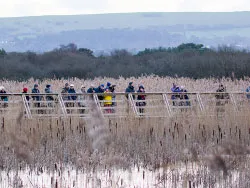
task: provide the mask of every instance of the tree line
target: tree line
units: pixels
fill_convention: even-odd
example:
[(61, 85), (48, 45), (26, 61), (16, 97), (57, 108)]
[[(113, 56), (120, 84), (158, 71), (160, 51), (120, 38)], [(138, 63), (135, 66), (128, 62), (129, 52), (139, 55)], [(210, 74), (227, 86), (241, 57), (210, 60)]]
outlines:
[(92, 50), (85, 48), (79, 48), (74, 44), (62, 45), (52, 51), (41, 54), (28, 51), (24, 53), (14, 52), (6, 52), (4, 49), (0, 50), (0, 61), (1, 79), (7, 79), (24, 80), (32, 77), (40, 79), (49, 78), (76, 77), (80, 78), (109, 77), (118, 78), (119, 76), (128, 77), (134, 76), (149, 75), (153, 74), (161, 76), (188, 77), (196, 79), (213, 77), (217, 78), (224, 77), (242, 78), (246, 76), (250, 76), (250, 53), (245, 50), (239, 50), (224, 46), (217, 49), (209, 49), (200, 44), (187, 43), (189, 44), (182, 44), (173, 48), (165, 48), (161, 47), (153, 49), (146, 49), (135, 54), (133, 54), (126, 50), (114, 50), (108, 55), (103, 55), (95, 56)]

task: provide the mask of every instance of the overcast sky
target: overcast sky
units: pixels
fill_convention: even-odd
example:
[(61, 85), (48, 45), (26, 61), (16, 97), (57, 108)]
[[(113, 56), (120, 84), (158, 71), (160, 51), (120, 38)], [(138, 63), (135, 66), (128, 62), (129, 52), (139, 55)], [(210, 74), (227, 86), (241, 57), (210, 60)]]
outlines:
[(246, 11), (250, 10), (250, 0), (0, 0), (0, 17), (32, 16), (45, 15), (60, 15), (83, 14), (112, 13), (139, 12), (178, 12), (193, 11), (206, 12), (210, 11), (214, 12), (239, 11)]

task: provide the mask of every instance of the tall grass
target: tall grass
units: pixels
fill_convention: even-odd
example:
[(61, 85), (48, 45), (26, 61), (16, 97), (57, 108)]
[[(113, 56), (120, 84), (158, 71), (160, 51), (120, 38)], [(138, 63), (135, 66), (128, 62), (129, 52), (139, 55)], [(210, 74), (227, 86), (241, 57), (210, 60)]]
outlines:
[(93, 83), (96, 87), (102, 84), (106, 84), (108, 81), (112, 83), (117, 85), (117, 92), (124, 92), (130, 81), (133, 81), (136, 88), (138, 88), (138, 85), (143, 84), (145, 87), (146, 91), (155, 92), (157, 91), (162, 92), (170, 92), (170, 88), (172, 87), (172, 83), (176, 83), (180, 86), (185, 86), (186, 89), (191, 92), (214, 92), (218, 88), (219, 82), (225, 85), (228, 91), (245, 91), (246, 87), (248, 87), (250, 79), (247, 77), (243, 79), (237, 80), (238, 79), (232, 80), (228, 78), (218, 79), (213, 78), (207, 79), (199, 79), (195, 80), (190, 78), (183, 78), (161, 77), (152, 75), (152, 76), (133, 77), (125, 79), (126, 78), (120, 77), (119, 79), (107, 78), (109, 77), (101, 78), (96, 78), (92, 80), (86, 80), (75, 78), (63, 79), (57, 80), (59, 79), (52, 79), (38, 80), (30, 79), (26, 81), (22, 82), (17, 81), (5, 80), (0, 81), (0, 85), (5, 86), (6, 90), (13, 93), (21, 92), (23, 87), (27, 87), (31, 89), (33, 88), (34, 83), (39, 83), (41, 92), (44, 91), (46, 84), (51, 84), (54, 92), (60, 92), (66, 82), (74, 84), (76, 89), (79, 90), (83, 84), (87, 89)]
[[(213, 116), (185, 116), (184, 112), (182, 116), (175, 116), (171, 118), (136, 118), (132, 117), (104, 119), (91, 100), (89, 106), (91, 107), (90, 114), (91, 118), (87, 120), (75, 117), (67, 118), (47, 118), (27, 119), (20, 114), (14, 117), (9, 114), (0, 119), (0, 166), (2, 170), (1, 177), (6, 177), (13, 187), (24, 184), (33, 187), (40, 185), (38, 178), (46, 174), (52, 187), (62, 187), (69, 186), (82, 187), (81, 182), (88, 187), (121, 187), (130, 187), (129, 181), (132, 177), (126, 177), (126, 173), (137, 174), (142, 187), (168, 187), (226, 187), (230, 186), (237, 187), (249, 187), (250, 179), (248, 172), (249, 167), (250, 121), (249, 111), (243, 111), (240, 117), (228, 108), (221, 117)], [(187, 86), (195, 90), (207, 88), (216, 88), (219, 80), (193, 80), (181, 78), (177, 79), (153, 77), (144, 77), (142, 81), (147, 88), (168, 90), (172, 82)], [(232, 81), (224, 79), (223, 83), (230, 89), (235, 90), (246, 87), (248, 80)], [(121, 78), (119, 80), (103, 79), (95, 79), (94, 83), (102, 83), (107, 80), (118, 84), (120, 91), (128, 81)], [(67, 81), (63, 80), (42, 81), (42, 85), (51, 82), (55, 89), (59, 88)], [(5, 81), (3, 85), (16, 84), (15, 93), (24, 83)], [(93, 81), (86, 81), (75, 79), (75, 85), (89, 84)], [(141, 79), (131, 79), (137, 83), (141, 83)], [(26, 85), (32, 85), (34, 81), (30, 80)], [(119, 177), (119, 170), (123, 170)], [(78, 180), (82, 178), (84, 182)], [(152, 173), (152, 177), (148, 175)]]

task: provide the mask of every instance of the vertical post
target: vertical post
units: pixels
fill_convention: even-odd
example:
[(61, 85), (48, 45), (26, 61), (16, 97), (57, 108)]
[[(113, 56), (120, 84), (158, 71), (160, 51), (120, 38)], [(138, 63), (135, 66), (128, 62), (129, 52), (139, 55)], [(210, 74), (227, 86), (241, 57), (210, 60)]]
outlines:
[(65, 117), (67, 114), (66, 108), (61, 95), (59, 94), (58, 93), (58, 98), (61, 108), (63, 116)]
[(99, 100), (97, 94), (93, 94), (93, 96), (95, 103), (97, 106), (97, 108), (100, 112), (103, 118), (104, 116)]
[(163, 92), (162, 96), (166, 107), (170, 118), (172, 116), (172, 112), (171, 107), (169, 103), (167, 95), (164, 93)]
[(25, 96), (26, 95), (22, 95), (23, 102), (27, 116), (30, 120), (32, 117), (28, 102)]
[(205, 110), (204, 109), (204, 105), (201, 98), (200, 93), (197, 93), (196, 95), (199, 106), (201, 111)]
[(234, 108), (236, 112), (238, 111), (237, 104), (233, 93), (231, 93), (230, 96), (231, 101), (233, 104)]
[(128, 94), (129, 100), (130, 103), (134, 113), (136, 116), (139, 116), (139, 114), (134, 101), (132, 94), (130, 94), (132, 93)]

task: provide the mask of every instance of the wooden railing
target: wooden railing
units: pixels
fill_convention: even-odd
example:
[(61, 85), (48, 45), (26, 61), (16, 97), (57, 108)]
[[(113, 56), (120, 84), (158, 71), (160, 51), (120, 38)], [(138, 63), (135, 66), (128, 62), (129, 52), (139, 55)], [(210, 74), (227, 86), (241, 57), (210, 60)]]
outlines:
[[(241, 92), (221, 93), (204, 93), (200, 92), (184, 93), (149, 93), (120, 93), (76, 94), (31, 94), (33, 93), (24, 94), (16, 93), (0, 94), (0, 116), (17, 115), (21, 112), (28, 118), (43, 117), (65, 117), (76, 116), (84, 118), (91, 118), (91, 107), (90, 102), (96, 106), (103, 117), (126, 117), (130, 116), (141, 117), (167, 117), (184, 116), (216, 115), (225, 113), (225, 111), (234, 111), (234, 113), (239, 114), (244, 111), (249, 111), (250, 107), (250, 99), (246, 98), (248, 93)], [(103, 100), (106, 94), (112, 96), (112, 100)], [(138, 100), (138, 95), (145, 95), (145, 100)], [(5, 95), (9, 100), (2, 100)]]

